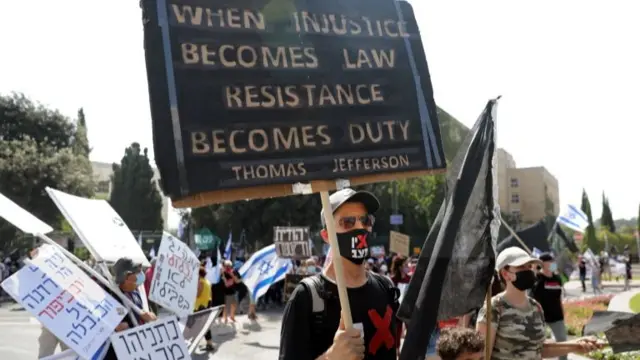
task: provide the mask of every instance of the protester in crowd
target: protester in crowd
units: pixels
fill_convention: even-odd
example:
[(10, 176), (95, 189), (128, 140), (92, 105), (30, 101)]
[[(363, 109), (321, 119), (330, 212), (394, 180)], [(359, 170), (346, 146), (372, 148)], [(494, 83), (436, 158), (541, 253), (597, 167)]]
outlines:
[[(140, 294), (138, 290), (139, 286), (144, 284), (145, 276), (141, 264), (134, 262), (131, 258), (124, 257), (117, 260), (112, 269), (115, 281), (121, 292), (140, 309), (143, 309), (143, 302)], [(136, 314), (132, 309), (130, 313), (125, 316), (120, 324), (115, 328), (115, 332), (123, 331), (135, 327), (134, 323), (131, 319), (131, 314), (136, 320), (139, 326), (149, 322), (155, 321), (157, 318), (155, 314), (151, 312), (144, 312), (140, 315)], [(113, 347), (110, 347), (104, 359), (109, 360), (118, 360)], [(116, 298), (118, 297), (105, 287), (106, 291)]]
[[(366, 271), (364, 262), (369, 255), (369, 242), (374, 221), (373, 215), (380, 206), (376, 197), (371, 193), (347, 188), (336, 192), (330, 196), (330, 200), (341, 258), (332, 260), (319, 275), (305, 278), (295, 289), (285, 308), (282, 324), (279, 360), (353, 360), (357, 359), (374, 360), (396, 360), (399, 341), (395, 316), (398, 307), (397, 290), (387, 278), (371, 272)], [(337, 260), (342, 262), (354, 328), (345, 330), (342, 319), (334, 266)], [(327, 228), (320, 231), (324, 241), (328, 242)], [(322, 225), (324, 225), (324, 219), (321, 212)]]
[(313, 258), (308, 258), (306, 262), (306, 274), (309, 275), (314, 275), (321, 272), (321, 268), (316, 264), (316, 260)]
[(426, 360), (439, 360), (440, 358), (437, 354), (437, 344), (443, 330), (455, 327), (468, 327), (471, 318), (470, 314), (459, 317), (456, 317), (448, 320), (438, 321), (434, 330), (431, 335), (426, 355)]
[(484, 356), (484, 340), (480, 334), (473, 329), (462, 327), (451, 327), (443, 330), (437, 343), (437, 354), (441, 360), (481, 360)]
[(623, 260), (623, 261), (625, 265), (625, 276), (624, 287), (624, 291), (630, 290), (631, 289), (630, 284), (632, 277), (632, 269), (630, 256), (625, 256)]
[(407, 284), (410, 282), (409, 269), (407, 258), (400, 255), (396, 255), (392, 261), (391, 268), (390, 273), (391, 271), (391, 278), (396, 286), (399, 284)]
[[(206, 278), (206, 271), (205, 267), (201, 266), (198, 273), (199, 277), (196, 299), (194, 305), (194, 311), (199, 311), (204, 310), (212, 306), (212, 299), (211, 286), (210, 282)], [(214, 351), (215, 347), (213, 343), (212, 338), (211, 329), (205, 333), (206, 344), (204, 348), (205, 351)]]
[(579, 257), (578, 265), (579, 271), (579, 276), (581, 283), (583, 292), (586, 292), (586, 274), (587, 268), (585, 259), (581, 256), (582, 257)]
[[(562, 342), (567, 340), (567, 331), (564, 320), (564, 313), (562, 299), (563, 288), (561, 279), (557, 272), (557, 266), (553, 254), (547, 252), (540, 254), (539, 259), (542, 263), (542, 270), (537, 276), (537, 280), (532, 289), (533, 298), (541, 305), (543, 311), (545, 324), (551, 329), (556, 342)], [(564, 355), (559, 357), (560, 360), (566, 360), (568, 356)]]
[(225, 260), (223, 264), (222, 278), (224, 287), (224, 302), (225, 306), (223, 315), (224, 323), (227, 324), (229, 319), (235, 324), (235, 315), (237, 308), (238, 301), (237, 296), (237, 289), (240, 282), (240, 276), (233, 268), (233, 263), (229, 260)]
[(602, 292), (600, 288), (601, 270), (599, 261), (596, 261), (592, 264), (591, 269), (591, 282), (593, 290), (594, 295), (598, 294), (599, 293), (601, 294)]
[[(154, 258), (149, 261), (151, 266), (147, 269), (145, 273), (145, 277), (144, 286), (147, 297), (150, 295), (151, 285), (153, 278), (155, 272), (156, 258)], [(148, 300), (149, 309), (153, 312), (157, 314), (158, 312), (158, 306), (154, 301)]]
[(496, 259), (496, 267), (502, 280), (505, 284), (505, 291), (491, 298), (491, 324), (487, 323), (486, 304), (479, 312), (476, 328), (482, 335), (490, 337), (488, 341), (491, 348), (491, 360), (537, 360), (545, 358), (562, 356), (572, 352), (577, 353), (585, 353), (596, 349), (600, 347), (595, 338), (585, 337), (570, 341), (550, 343), (546, 342), (545, 325), (543, 311), (539, 303), (527, 295), (527, 291), (535, 285), (536, 279), (535, 270), (542, 265), (541, 261), (531, 256), (521, 248), (515, 247), (510, 247), (503, 250)]

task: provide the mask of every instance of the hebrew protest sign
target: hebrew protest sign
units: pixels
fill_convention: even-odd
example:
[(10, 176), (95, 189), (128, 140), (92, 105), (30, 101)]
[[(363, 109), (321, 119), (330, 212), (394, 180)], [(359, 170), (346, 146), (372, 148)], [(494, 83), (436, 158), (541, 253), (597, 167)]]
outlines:
[(101, 347), (126, 314), (126, 309), (91, 279), (57, 249), (49, 245), (43, 245), (29, 266), (26, 266), (2, 283), (3, 289), (9, 294), (58, 338), (83, 358), (90, 359)]
[(154, 274), (150, 291), (150, 299), (160, 305), (172, 311), (180, 317), (186, 316), (192, 313), (194, 309), (194, 302), (196, 297), (199, 277), (198, 275), (199, 261), (195, 255), (188, 247), (185, 243), (165, 232), (163, 236), (155, 266)]
[(426, 174), (446, 167), (430, 76), (417, 22), (410, 4), (405, 1), (373, 0), (293, 0), (286, 6), (256, 1), (143, 0), (145, 52), (153, 125), (155, 157), (166, 194), (172, 198), (174, 207), (202, 206), (205, 201), (218, 202), (288, 195), (292, 193), (291, 184), (316, 180), (350, 179), (353, 184), (382, 181)]
[(390, 231), (390, 240), (389, 244), (390, 252), (399, 254), (408, 257), (409, 255), (410, 240), (409, 236), (395, 231)]
[(159, 359), (166, 360), (190, 360), (191, 357), (186, 345), (178, 320), (175, 316), (165, 318), (121, 332), (115, 333), (111, 336), (111, 343), (119, 360)]
[(284, 258), (307, 258), (312, 256), (310, 240), (309, 227), (273, 227), (273, 240), (278, 256)]

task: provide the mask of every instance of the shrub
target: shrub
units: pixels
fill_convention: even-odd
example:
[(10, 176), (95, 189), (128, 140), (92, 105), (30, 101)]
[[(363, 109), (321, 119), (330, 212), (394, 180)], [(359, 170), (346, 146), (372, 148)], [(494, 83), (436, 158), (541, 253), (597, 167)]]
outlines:
[(584, 327), (592, 317), (594, 312), (607, 310), (610, 301), (613, 296), (611, 295), (604, 295), (575, 301), (569, 301), (564, 303), (565, 321), (567, 328), (568, 334), (574, 336), (580, 336)]

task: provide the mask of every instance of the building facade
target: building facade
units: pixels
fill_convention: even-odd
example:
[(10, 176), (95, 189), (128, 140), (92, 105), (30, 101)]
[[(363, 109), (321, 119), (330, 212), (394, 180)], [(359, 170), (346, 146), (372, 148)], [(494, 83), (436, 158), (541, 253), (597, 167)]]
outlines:
[[(98, 198), (108, 200), (112, 187), (111, 177), (113, 173), (112, 163), (92, 162), (93, 175), (96, 186), (95, 193), (95, 197)], [(163, 193), (158, 184), (160, 177), (158, 170), (154, 168), (154, 175), (153, 180), (155, 180), (162, 199), (162, 214), (164, 230), (168, 230), (169, 219), (169, 200)], [(146, 230), (144, 229), (131, 229), (132, 231), (141, 230)]]
[(517, 223), (519, 227), (527, 226), (535, 223), (547, 216), (557, 216), (559, 212), (560, 201), (558, 180), (543, 166), (534, 167), (518, 168), (512, 155), (503, 149), (498, 149), (498, 170), (499, 202), (502, 212), (510, 217), (513, 223)]

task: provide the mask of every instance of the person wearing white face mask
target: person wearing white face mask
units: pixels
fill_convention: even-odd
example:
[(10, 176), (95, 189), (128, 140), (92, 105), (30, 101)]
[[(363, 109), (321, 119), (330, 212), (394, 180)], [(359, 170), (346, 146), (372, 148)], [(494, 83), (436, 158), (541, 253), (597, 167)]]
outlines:
[[(539, 260), (542, 261), (542, 269), (538, 274), (536, 283), (532, 289), (532, 296), (536, 299), (543, 309), (545, 322), (552, 331), (556, 342), (562, 342), (567, 340), (567, 332), (564, 320), (564, 314), (562, 300), (563, 285), (561, 278), (557, 273), (557, 266), (553, 254), (549, 253), (543, 253), (539, 255)], [(559, 360), (566, 360), (568, 356), (560, 356)]]

